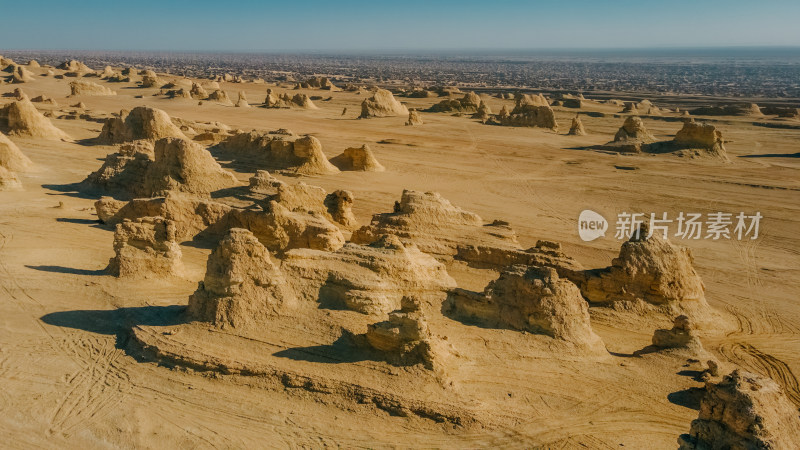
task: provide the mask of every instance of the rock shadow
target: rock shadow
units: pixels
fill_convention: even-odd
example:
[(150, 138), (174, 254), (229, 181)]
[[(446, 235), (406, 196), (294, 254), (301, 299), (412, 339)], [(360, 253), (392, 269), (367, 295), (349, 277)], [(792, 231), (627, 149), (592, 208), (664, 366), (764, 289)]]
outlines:
[(186, 322), (184, 317), (185, 305), (171, 305), (169, 306), (150, 306), (121, 308), (110, 310), (74, 310), (49, 313), (40, 318), (43, 322), (50, 325), (81, 330), (100, 334), (117, 336), (117, 348), (123, 348), (127, 340), (128, 335), (131, 328), (138, 325), (151, 326), (168, 326), (181, 324)]
[(88, 189), (87, 189), (80, 183), (71, 183), (67, 184), (43, 184), (42, 188), (56, 192), (48, 192), (47, 195), (61, 195), (85, 199), (98, 199), (103, 195)]
[(53, 265), (25, 265), (26, 268), (47, 272), (56, 273), (61, 273), (79, 275), (100, 276), (107, 275), (106, 268), (96, 270), (75, 268)]
[(332, 364), (351, 363), (361, 361), (374, 359), (370, 350), (359, 344), (359, 337), (344, 329), (341, 335), (333, 344), (291, 348), (275, 352), (273, 356), (301, 361)]
[(671, 403), (691, 409), (699, 411), (702, 398), (705, 393), (705, 388), (697, 387), (692, 387), (687, 389), (668, 394), (667, 398)]

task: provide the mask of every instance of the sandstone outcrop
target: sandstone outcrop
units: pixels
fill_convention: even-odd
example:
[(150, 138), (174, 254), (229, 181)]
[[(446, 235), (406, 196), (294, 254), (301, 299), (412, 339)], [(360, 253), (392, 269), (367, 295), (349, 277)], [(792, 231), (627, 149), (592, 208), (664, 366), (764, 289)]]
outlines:
[(627, 153), (640, 153), (647, 150), (647, 146), (655, 141), (654, 136), (648, 131), (640, 117), (636, 116), (629, 116), (615, 135), (614, 140), (604, 145), (597, 147), (601, 149)]
[(237, 133), (219, 143), (214, 149), (227, 157), (237, 162), (254, 165), (262, 169), (275, 170), (296, 174), (311, 175), (335, 173), (340, 170), (330, 163), (322, 150), (322, 145), (318, 139), (312, 136), (297, 138), (291, 135), (272, 133), (266, 133), (253, 131)]
[(474, 242), (479, 245), (487, 245), (511, 249), (518, 248), (515, 232), (506, 223), (497, 221), (486, 225), (477, 214), (465, 211), (453, 205), (439, 194), (431, 192), (426, 193), (409, 190), (404, 190), (400, 201), (396, 203), (393, 212), (374, 215), (370, 224), (362, 227), (354, 232), (351, 239), (355, 243), (368, 244), (387, 234), (397, 235), (403, 243), (415, 243), (422, 251), (441, 257), (449, 258), (457, 253), (457, 247), (464, 242)]
[(187, 139), (183, 132), (174, 124), (167, 113), (159, 109), (143, 106), (132, 109), (128, 114), (119, 117), (109, 118), (104, 125), (102, 131), (98, 137), (98, 141), (109, 144), (122, 143), (142, 139), (154, 141), (164, 138), (178, 138)]
[(481, 122), (485, 123), (491, 118), (492, 114), (491, 109), (485, 102), (481, 101), (478, 107), (476, 112), (471, 117), (471, 118), (480, 120)]
[(652, 340), (652, 345), (657, 348), (662, 349), (687, 349), (696, 352), (702, 351), (703, 348), (698, 336), (696, 330), (689, 317), (682, 315), (675, 318), (672, 329), (659, 329), (655, 330)]
[(227, 205), (174, 192), (170, 192), (165, 197), (145, 198), (139, 198), (128, 201), (116, 200), (110, 197), (103, 197), (94, 203), (100, 221), (111, 227), (126, 220), (135, 220), (142, 217), (155, 216), (163, 217), (173, 223), (175, 231), (175, 238), (179, 241), (185, 241), (190, 240), (200, 233), (224, 219), (233, 208)]
[(0, 132), (0, 165), (6, 169), (13, 172), (23, 172), (29, 169), (33, 164), (29, 158), (19, 149), (19, 147), (4, 134)]
[(305, 298), (316, 301), (329, 308), (349, 309), (366, 314), (384, 314), (400, 308), (403, 296), (413, 296), (424, 301), (442, 298), (447, 290), (455, 287), (455, 282), (447, 273), (444, 265), (412, 245), (404, 245), (395, 236), (383, 236), (370, 245), (366, 246), (349, 243), (334, 252), (327, 252), (304, 249), (291, 250), (287, 253), (283, 266), (288, 279)]
[(691, 115), (696, 116), (746, 116), (759, 117), (763, 116), (761, 109), (757, 104), (753, 103), (747, 104), (738, 104), (718, 106), (710, 106), (697, 108), (690, 111)]
[(212, 91), (212, 93), (208, 95), (207, 100), (227, 105), (232, 105), (232, 103), (225, 91), (219, 89)]
[(409, 112), (407, 122), (404, 124), (407, 126), (413, 126), (422, 125), (423, 121), (420, 114), (417, 110), (413, 109), (410, 109)]
[(154, 160), (148, 167), (143, 180), (143, 188), (146, 196), (158, 196), (170, 191), (175, 191), (205, 196), (214, 191), (236, 185), (237, 181), (232, 173), (221, 168), (211, 154), (201, 146), (189, 140), (178, 138), (165, 138), (156, 142), (154, 152)]
[(262, 244), (272, 252), (284, 252), (291, 249), (304, 248), (322, 250), (328, 252), (341, 248), (345, 241), (340, 229), (323, 214), (303, 210), (293, 211), (273, 200), (267, 203), (262, 210), (252, 209), (233, 209), (207, 231), (213, 235), (219, 235), (232, 228), (244, 228), (250, 230)]
[(345, 149), (343, 153), (331, 159), (330, 162), (340, 170), (345, 171), (357, 171), (380, 172), (385, 171), (385, 167), (378, 162), (369, 146), (365, 144), (360, 147), (352, 147)]
[(800, 448), (800, 423), (797, 407), (790, 402), (779, 385), (769, 378), (738, 370), (736, 370), (718, 382), (707, 381), (704, 395), (701, 401), (699, 417), (692, 422), (689, 433), (681, 436), (678, 440), (680, 450), (730, 449), (784, 449)]
[(74, 81), (70, 83), (70, 93), (69, 97), (80, 96), (78, 95), (87, 96), (103, 96), (116, 95), (116, 92), (102, 85), (87, 81)]
[(515, 108), (509, 113), (505, 107), (499, 114), (490, 119), (487, 123), (506, 126), (529, 127), (536, 127), (547, 128), (557, 132), (558, 127), (555, 119), (555, 115), (547, 100), (541, 94), (534, 96), (526, 94), (516, 96), (516, 101)]
[(481, 294), (456, 288), (449, 297), (447, 306), (449, 313), (457, 317), (489, 326), (512, 329), (546, 335), (575, 347), (597, 353), (605, 353), (605, 347), (601, 339), (593, 332), (590, 321), (588, 306), (581, 296), (579, 288), (570, 281), (559, 277), (557, 272), (554, 268), (516, 265), (505, 269), (497, 280), (492, 281)]
[(707, 321), (711, 310), (705, 299), (705, 287), (693, 266), (693, 256), (689, 249), (671, 243), (656, 233), (648, 237), (647, 227), (642, 226), (639, 233), (634, 233), (628, 241), (623, 243), (618, 257), (613, 260), (611, 266), (603, 269), (590, 270), (586, 272), (587, 280), (580, 288), (584, 296), (591, 304), (626, 308), (650, 305), (673, 317), (684, 314), (696, 324)]
[(221, 328), (246, 328), (266, 325), (272, 317), (290, 312), (296, 305), (296, 299), (279, 268), (273, 261), (267, 250), (249, 230), (233, 228), (223, 237), (208, 258), (205, 277), (189, 300), (187, 314), (194, 320), (209, 322)]
[(0, 108), (0, 130), (7, 132), (9, 135), (33, 137), (51, 140), (71, 140), (70, 136), (53, 125), (50, 120), (37, 110), (33, 104), (26, 98), (7, 104)]
[(479, 268), (490, 268), (496, 270), (500, 270), (513, 265), (548, 267), (556, 269), (559, 277), (568, 279), (579, 285), (585, 281), (584, 267), (574, 259), (563, 252), (559, 243), (545, 240), (538, 240), (533, 248), (522, 249), (466, 244), (458, 245), (456, 259), (464, 261), (471, 266)]
[(421, 364), (429, 370), (439, 370), (442, 356), (441, 351), (437, 352), (438, 346), (429, 330), (427, 322), (422, 312), (419, 300), (413, 297), (406, 296), (401, 299), (401, 305), (400, 309), (390, 312), (387, 320), (368, 325), (365, 337), (367, 344), (372, 348), (380, 352), (389, 362), (399, 365), (406, 365)]
[(696, 150), (706, 155), (727, 159), (727, 154), (721, 132), (714, 126), (710, 124), (696, 122), (693, 120), (687, 120), (677, 134), (672, 142), (672, 147), (677, 150)]
[(172, 222), (161, 217), (143, 217), (133, 221), (127, 220), (117, 224), (114, 236), (114, 244), (115, 256), (110, 260), (107, 270), (113, 276), (131, 278), (161, 278), (181, 275), (183, 271), (180, 248), (175, 238), (175, 228)]
[(292, 96), (286, 93), (280, 94), (273, 93), (272, 89), (267, 89), (267, 94), (263, 106), (266, 108), (290, 108), (313, 109), (317, 109), (317, 107), (309, 97), (305, 94), (301, 94), (299, 93)]
[(467, 92), (462, 99), (446, 99), (432, 106), (428, 111), (431, 112), (449, 112), (476, 113), (479, 107), (482, 102), (479, 96), (473, 92)]
[(63, 70), (68, 72), (87, 73), (94, 71), (85, 64), (79, 61), (75, 60), (70, 60), (64, 62), (56, 67), (58, 69)]
[(250, 106), (248, 102), (245, 94), (243, 91), (239, 91), (238, 96), (237, 103), (236, 101), (235, 107), (243, 107), (245, 108)]
[(121, 196), (136, 197), (148, 197), (164, 195), (168, 192), (180, 192), (203, 196), (207, 196), (214, 191), (233, 186), (238, 182), (233, 174), (221, 168), (208, 151), (194, 142), (178, 138), (165, 138), (156, 141), (152, 154), (149, 152), (150, 144), (144, 143), (121, 147), (119, 153), (110, 154), (101, 168), (86, 178), (85, 183), (91, 186), (109, 190)]
[(572, 121), (568, 135), (583, 136), (586, 134), (583, 124), (579, 116), (576, 116)]
[(409, 114), (407, 107), (394, 98), (390, 91), (383, 89), (377, 89), (372, 97), (366, 99), (362, 102), (360, 118), (388, 117), (395, 116), (405, 116)]

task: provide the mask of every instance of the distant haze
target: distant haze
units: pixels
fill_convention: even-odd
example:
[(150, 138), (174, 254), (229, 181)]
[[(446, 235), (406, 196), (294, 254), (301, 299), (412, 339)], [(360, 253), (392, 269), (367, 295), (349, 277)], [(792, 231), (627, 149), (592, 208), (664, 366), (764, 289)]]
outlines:
[(9, 3), (2, 7), (4, 16), (0, 30), (0, 47), (7, 49), (160, 50), (189, 51), (292, 51), (466, 49), (535, 49), (753, 46), (800, 46), (800, 2), (793, 0), (759, 2), (735, 0), (677, 1), (531, 1), (327, 1), (272, 2), (251, 0), (172, 2), (146, 0), (123, 2), (90, 0), (77, 2), (51, 1)]

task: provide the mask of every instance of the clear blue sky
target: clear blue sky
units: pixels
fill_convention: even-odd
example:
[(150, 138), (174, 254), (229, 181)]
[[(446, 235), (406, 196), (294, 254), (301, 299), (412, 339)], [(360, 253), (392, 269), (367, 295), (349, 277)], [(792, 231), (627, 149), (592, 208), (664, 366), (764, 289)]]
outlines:
[(0, 49), (169, 50), (226, 51), (433, 49), (503, 49), (745, 46), (800, 46), (800, 0), (748, 1), (735, 0), (609, 1), (560, 0), (538, 1), (467, 0), (461, 1), (346, 1), (287, 0), (280, 2), (241, 0), (192, 1), (112, 0), (64, 1), (0, 0)]

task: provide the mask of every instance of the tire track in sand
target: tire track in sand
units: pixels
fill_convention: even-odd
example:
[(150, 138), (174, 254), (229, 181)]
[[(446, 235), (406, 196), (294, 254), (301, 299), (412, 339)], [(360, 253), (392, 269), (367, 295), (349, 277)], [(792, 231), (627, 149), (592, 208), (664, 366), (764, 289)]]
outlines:
[[(82, 337), (88, 334), (84, 332), (70, 332), (60, 327), (48, 327), (40, 319), (47, 311), (42, 302), (28, 292), (2, 258), (2, 254), (9, 242), (13, 241), (13, 234), (8, 232), (0, 232), (0, 289), (17, 308), (30, 318), (35, 325), (48, 339), (48, 344), (56, 353), (66, 356), (80, 368), (69, 377), (67, 391), (58, 401), (52, 412), (48, 434), (60, 433), (67, 436), (81, 426), (99, 418), (112, 406), (120, 402), (130, 388), (127, 376), (118, 360), (124, 351), (115, 348), (114, 338)], [(14, 368), (6, 368), (0, 372), (0, 377)]]

